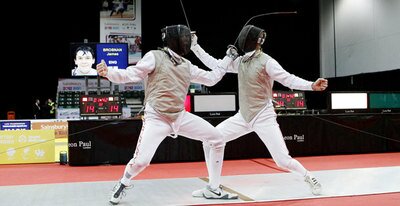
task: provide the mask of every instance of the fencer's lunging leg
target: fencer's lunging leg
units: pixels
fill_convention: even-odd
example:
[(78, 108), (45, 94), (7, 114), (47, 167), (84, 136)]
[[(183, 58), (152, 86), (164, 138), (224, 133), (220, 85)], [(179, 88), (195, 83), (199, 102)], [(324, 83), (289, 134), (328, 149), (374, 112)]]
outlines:
[(166, 123), (161, 120), (155, 119), (151, 119), (143, 122), (142, 130), (139, 137), (133, 157), (126, 166), (123, 177), (121, 179), (121, 183), (129, 187), (131, 179), (138, 175), (141, 172), (149, 165), (158, 147), (161, 143), (171, 132), (171, 127)]
[(313, 177), (311, 173), (305, 169), (303, 165), (299, 162), (290, 156), (278, 124), (277, 123), (264, 127), (261, 129), (257, 129), (256, 132), (267, 147), (272, 157), (278, 166), (281, 168), (288, 170), (293, 173), (297, 174), (303, 178), (305, 182), (309, 185), (311, 190), (314, 195), (318, 195), (321, 194), (322, 187), (315, 177)]
[(268, 149), (273, 159), (278, 167), (285, 169), (302, 176), (303, 177), (306, 175), (307, 171), (299, 162), (291, 157), (284, 141), (283, 136), (281, 132), (278, 124), (274, 124), (261, 128), (263, 129), (256, 129), (256, 132)]

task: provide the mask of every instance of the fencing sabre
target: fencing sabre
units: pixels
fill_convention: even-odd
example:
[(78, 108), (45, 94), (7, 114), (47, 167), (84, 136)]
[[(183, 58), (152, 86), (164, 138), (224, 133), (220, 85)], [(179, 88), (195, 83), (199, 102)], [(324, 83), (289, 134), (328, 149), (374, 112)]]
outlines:
[(191, 34), (195, 34), (196, 32), (195, 31), (191, 31), (191, 28), (186, 14), (184, 6), (182, 0), (180, 0), (180, 2), (183, 12), (186, 22), (188, 27), (191, 32)]
[[(297, 11), (291, 11), (289, 12), (272, 12), (259, 14), (254, 16), (250, 18), (249, 19), (243, 26), (242, 28), (243, 28), (253, 19), (264, 16), (275, 15), (290, 14), (297, 14)], [(237, 45), (236, 44), (238, 40), (239, 36), (238, 36), (235, 41), (233, 45)]]

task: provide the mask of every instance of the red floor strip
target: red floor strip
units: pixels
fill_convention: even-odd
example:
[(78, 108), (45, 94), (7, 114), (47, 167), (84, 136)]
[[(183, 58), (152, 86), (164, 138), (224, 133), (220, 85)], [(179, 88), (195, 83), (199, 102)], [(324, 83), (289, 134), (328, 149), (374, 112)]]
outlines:
[[(124, 170), (125, 165), (89, 166), (75, 166), (61, 165), (55, 163), (51, 164), (33, 164), (11, 165), (0, 165), (0, 186), (9, 185), (19, 185), (42, 184), (53, 183), (76, 182), (103, 181), (114, 181), (120, 178)], [(321, 156), (307, 157), (303, 157), (295, 158), (299, 161), (309, 170), (324, 170), (373, 167), (396, 166), (400, 166), (400, 152), (398, 153), (362, 154), (350, 155)], [(202, 177), (207, 177), (207, 171), (204, 162), (189, 162), (185, 163), (172, 163), (152, 164), (134, 179), (150, 179), (173, 178)], [(242, 160), (230, 160), (224, 161), (223, 172), (224, 176), (234, 175), (251, 174), (279, 173), (281, 172), (272, 159), (266, 158)]]
[(354, 196), (336, 197), (325, 198), (307, 199), (298, 200), (276, 201), (265, 202), (249, 203), (224, 204), (207, 204), (207, 206), (224, 206), (228, 205), (239, 206), (398, 206), (400, 202), (400, 193), (385, 193), (387, 194), (363, 195)]

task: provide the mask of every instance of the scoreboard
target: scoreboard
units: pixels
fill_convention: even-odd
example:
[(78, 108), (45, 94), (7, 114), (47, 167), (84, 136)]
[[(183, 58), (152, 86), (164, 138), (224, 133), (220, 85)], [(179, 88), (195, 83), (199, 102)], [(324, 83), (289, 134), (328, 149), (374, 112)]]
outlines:
[(305, 98), (305, 94), (304, 91), (273, 91), (272, 95), (274, 104), (276, 110), (302, 110), (307, 109)]
[(109, 116), (122, 115), (122, 110), (121, 99), (119, 95), (107, 94), (103, 94), (99, 95), (81, 95), (80, 98), (80, 116)]

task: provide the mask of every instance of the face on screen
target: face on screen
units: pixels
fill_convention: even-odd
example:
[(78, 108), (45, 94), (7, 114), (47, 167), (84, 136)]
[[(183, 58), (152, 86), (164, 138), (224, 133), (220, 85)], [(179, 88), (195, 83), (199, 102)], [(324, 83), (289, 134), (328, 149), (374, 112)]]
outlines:
[(80, 71), (80, 72), (84, 73), (88, 73), (92, 68), (92, 66), (95, 62), (95, 60), (90, 52), (80, 51), (78, 51), (76, 55), (75, 62), (75, 63)]
[(72, 71), (72, 76), (96, 76), (97, 72), (95, 68), (94, 70), (95, 64), (95, 54), (94, 49), (88, 46), (84, 45), (79, 47), (75, 50), (74, 57), (74, 61), (75, 67)]

